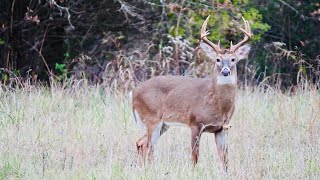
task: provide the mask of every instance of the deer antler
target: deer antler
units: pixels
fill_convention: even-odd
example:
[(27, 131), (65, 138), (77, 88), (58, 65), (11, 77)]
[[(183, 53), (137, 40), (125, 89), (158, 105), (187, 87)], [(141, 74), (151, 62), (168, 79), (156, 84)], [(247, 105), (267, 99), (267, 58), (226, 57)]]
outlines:
[(206, 30), (207, 25), (210, 15), (209, 15), (204, 22), (201, 29), (201, 40), (208, 44), (210, 46), (218, 53), (222, 51), (220, 47), (220, 40), (218, 44), (215, 44), (213, 43), (209, 40), (208, 40), (206, 36), (209, 35), (209, 31)]
[(235, 45), (231, 44), (233, 43), (231, 42), (230, 50), (231, 52), (235, 52), (237, 49), (248, 41), (249, 41), (252, 35), (251, 33), (251, 29), (248, 21), (246, 20), (242, 17), (243, 21), (244, 21), (245, 29), (241, 28), (239, 28), (245, 35), (244, 39), (242, 41)]

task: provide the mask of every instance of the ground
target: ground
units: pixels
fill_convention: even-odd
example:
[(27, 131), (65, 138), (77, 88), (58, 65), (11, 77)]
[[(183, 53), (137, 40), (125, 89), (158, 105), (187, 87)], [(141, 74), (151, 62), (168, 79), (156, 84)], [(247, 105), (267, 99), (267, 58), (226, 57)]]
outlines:
[(212, 134), (204, 134), (201, 140), (200, 149), (200, 157), (198, 165), (193, 169), (191, 161), (190, 132), (188, 128), (178, 127), (170, 128), (160, 139), (156, 146), (154, 163), (141, 167), (137, 162), (135, 142), (145, 133), (135, 123), (130, 107), (130, 103), (126, 97), (118, 94), (112, 94), (108, 91), (98, 87), (64, 88), (55, 87), (51, 88), (26, 86), (20, 89), (0, 90), (0, 179), (14, 179), (18, 178), (29, 179), (126, 179), (221, 179), (225, 177), (232, 179), (317, 179), (320, 175), (320, 91), (310, 89), (297, 91), (295, 95), (284, 94), (273, 89), (261, 90), (249, 88), (245, 90), (239, 90), (235, 114), (231, 121), (232, 127), (229, 131), (228, 139), (229, 145), (229, 173), (225, 174), (222, 169)]

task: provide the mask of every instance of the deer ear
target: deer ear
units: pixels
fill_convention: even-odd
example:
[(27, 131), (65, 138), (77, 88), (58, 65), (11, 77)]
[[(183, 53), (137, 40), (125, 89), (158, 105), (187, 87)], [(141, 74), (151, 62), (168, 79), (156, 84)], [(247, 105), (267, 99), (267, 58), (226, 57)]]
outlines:
[(238, 58), (238, 60), (244, 59), (248, 58), (248, 57), (251, 47), (250, 45), (244, 45), (240, 47), (236, 50), (236, 51), (235, 53)]
[(200, 46), (201, 50), (205, 52), (206, 56), (212, 59), (214, 59), (217, 54), (214, 49), (205, 43), (201, 41), (200, 44)]

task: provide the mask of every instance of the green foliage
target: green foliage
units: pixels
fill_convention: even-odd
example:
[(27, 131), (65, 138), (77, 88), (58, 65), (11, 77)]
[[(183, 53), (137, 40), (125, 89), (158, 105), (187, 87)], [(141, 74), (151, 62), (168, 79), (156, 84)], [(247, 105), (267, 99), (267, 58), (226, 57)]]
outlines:
[(0, 45), (4, 45), (5, 43), (5, 41), (0, 38)]
[(66, 70), (66, 66), (67, 65), (63, 64), (56, 63), (55, 66), (55, 70), (59, 73), (64, 73)]
[(70, 56), (69, 52), (66, 52), (64, 55), (65, 58), (69, 58)]
[(320, 165), (318, 164), (317, 163), (315, 159), (311, 157), (307, 158), (306, 159), (305, 166), (306, 166), (305, 168), (307, 173), (310, 174), (320, 173)]
[(0, 179), (18, 179), (23, 178), (23, 172), (21, 172), (20, 165), (22, 160), (16, 157), (9, 156), (8, 154), (2, 154), (1, 161), (2, 161), (1, 164), (2, 164), (0, 167)]
[(254, 36), (253, 37), (253, 41), (260, 41), (264, 33), (270, 29), (271, 28), (268, 24), (264, 23), (262, 23), (262, 16), (258, 10), (254, 8), (251, 8), (246, 11), (243, 11), (243, 15), (245, 19), (250, 21), (254, 23), (250, 24), (252, 29), (252, 30), (256, 32)]
[(1, 75), (1, 80), (5, 81), (9, 80), (9, 76), (10, 75), (3, 73)]
[(115, 163), (116, 164), (112, 164), (111, 169), (111, 175), (112, 179), (125, 179), (124, 174), (125, 174), (125, 170), (123, 165)]
[(66, 65), (67, 64), (62, 64), (56, 63), (55, 65), (56, 75), (58, 78), (58, 80), (61, 80), (67, 77), (67, 73), (68, 71)]
[[(185, 2), (181, 8), (178, 4), (174, 5), (179, 7), (180, 11), (176, 11), (172, 10), (172, 8), (168, 10), (167, 17), (169, 21), (168, 24), (168, 32), (171, 36), (176, 37), (181, 36), (184, 38), (189, 40), (192, 44), (192, 46), (196, 46), (199, 41), (200, 31), (202, 24), (206, 18), (210, 15), (210, 20), (209, 20), (207, 29), (210, 30), (210, 35), (207, 37), (211, 40), (216, 42), (220, 40), (222, 45), (226, 47), (230, 46), (230, 41), (238, 41), (243, 38), (243, 34), (238, 29), (239, 27), (243, 27), (242, 16), (247, 20), (248, 20), (251, 26), (254, 33), (253, 40), (252, 42), (256, 42), (260, 41), (263, 35), (266, 31), (270, 29), (270, 26), (262, 21), (262, 16), (260, 12), (256, 9), (250, 6), (247, 1), (234, 1), (226, 8), (210, 8), (210, 3), (204, 9), (202, 4), (198, 2), (197, 0)], [(188, 10), (188, 12), (184, 12), (183, 9)], [(172, 0), (171, 3), (175, 3)]]

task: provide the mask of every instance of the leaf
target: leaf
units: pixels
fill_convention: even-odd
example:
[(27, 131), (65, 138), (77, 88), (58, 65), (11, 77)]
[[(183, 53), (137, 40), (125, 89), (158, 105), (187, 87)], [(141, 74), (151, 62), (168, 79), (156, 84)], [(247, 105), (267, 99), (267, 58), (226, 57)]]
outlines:
[(66, 66), (67, 65), (63, 64), (56, 63), (55, 65), (55, 69), (58, 71), (63, 72), (65, 70)]
[(0, 40), (0, 45), (4, 45), (5, 43), (5, 41), (1, 39)]

